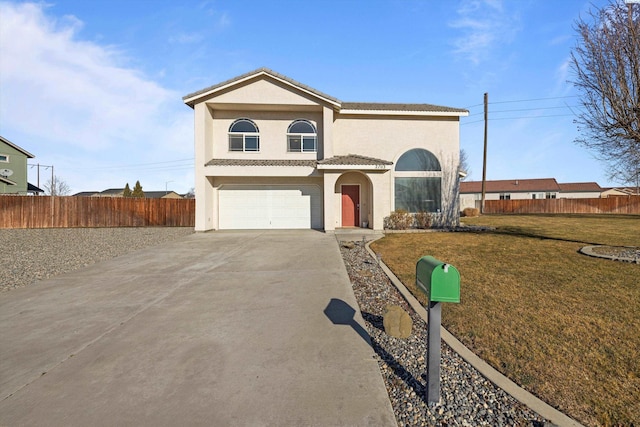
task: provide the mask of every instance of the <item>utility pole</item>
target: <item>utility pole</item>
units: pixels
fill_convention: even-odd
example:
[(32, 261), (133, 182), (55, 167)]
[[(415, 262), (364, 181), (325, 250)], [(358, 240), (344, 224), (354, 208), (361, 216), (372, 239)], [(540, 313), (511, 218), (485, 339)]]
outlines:
[(52, 189), (55, 189), (54, 174), (54, 166), (52, 165), (42, 165), (38, 163), (36, 164), (31, 164), (27, 166), (34, 167), (34, 165), (37, 169), (37, 187), (40, 188), (40, 169), (41, 167), (45, 169), (51, 168), (51, 181)]
[(483, 164), (482, 191), (481, 202), (481, 214), (485, 214), (485, 205), (486, 183), (486, 174), (487, 152), (487, 147), (488, 125), (488, 93), (484, 93), (484, 141)]

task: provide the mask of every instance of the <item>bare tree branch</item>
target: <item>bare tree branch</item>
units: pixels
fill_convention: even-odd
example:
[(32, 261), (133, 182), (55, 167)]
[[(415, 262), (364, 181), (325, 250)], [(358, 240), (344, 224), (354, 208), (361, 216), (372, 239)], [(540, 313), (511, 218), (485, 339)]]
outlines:
[(621, 0), (614, 0), (608, 6), (589, 12), (589, 21), (580, 18), (576, 23), (576, 30), (579, 40), (571, 55), (571, 67), (574, 74), (573, 84), (581, 93), (581, 108), (575, 120), (581, 133), (576, 142), (594, 152), (598, 158), (608, 164), (610, 178), (623, 184), (632, 183), (639, 186), (640, 178), (640, 4), (626, 4)]
[(63, 180), (57, 176), (53, 176), (51, 180), (50, 178), (43, 186), (46, 194), (53, 196), (61, 196), (68, 195), (71, 191), (69, 185)]

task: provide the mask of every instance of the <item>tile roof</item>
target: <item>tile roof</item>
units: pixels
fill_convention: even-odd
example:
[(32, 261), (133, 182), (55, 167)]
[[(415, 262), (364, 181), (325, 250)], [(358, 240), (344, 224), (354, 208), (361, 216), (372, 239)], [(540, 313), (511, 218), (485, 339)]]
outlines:
[[(523, 192), (541, 192), (552, 191), (557, 192), (561, 190), (555, 178), (546, 178), (544, 179), (531, 179), (509, 180), (502, 180), (486, 181), (486, 192), (491, 193), (510, 192), (508, 193)], [(482, 181), (464, 181), (460, 183), (460, 193), (482, 193)]]
[(314, 167), (317, 165), (315, 160), (276, 160), (278, 159), (271, 160), (249, 159), (212, 159), (204, 165), (207, 166), (285, 166)]
[(391, 165), (394, 163), (389, 161), (359, 155), (349, 154), (344, 156), (336, 156), (316, 162), (319, 164), (322, 165), (386, 165)]
[(601, 192), (602, 188), (595, 182), (579, 182), (577, 183), (559, 183), (560, 189), (563, 192)]
[(469, 110), (428, 104), (379, 103), (351, 102), (343, 102), (336, 98), (274, 71), (265, 67), (257, 69), (214, 85), (205, 88), (186, 95), (182, 98), (189, 106), (193, 107), (196, 102), (195, 98), (234, 84), (238, 82), (262, 75), (267, 75), (285, 82), (314, 95), (329, 101), (333, 103), (341, 109), (348, 110), (377, 111), (404, 111), (408, 113), (413, 112), (458, 113), (468, 113)]
[(343, 102), (340, 109), (351, 110), (376, 111), (396, 111), (419, 112), (441, 112), (464, 113), (468, 113), (469, 110), (429, 104), (417, 104), (395, 103), (373, 103), (351, 102)]

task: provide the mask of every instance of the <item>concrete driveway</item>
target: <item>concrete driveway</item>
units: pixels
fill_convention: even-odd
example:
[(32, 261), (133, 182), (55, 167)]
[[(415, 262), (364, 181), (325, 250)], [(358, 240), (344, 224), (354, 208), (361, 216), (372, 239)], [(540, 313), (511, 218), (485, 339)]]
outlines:
[(142, 250), (0, 295), (0, 425), (58, 426), (117, 425), (302, 426), (397, 425), (372, 351), (334, 236), (314, 231), (263, 231), (195, 234), (168, 244)]

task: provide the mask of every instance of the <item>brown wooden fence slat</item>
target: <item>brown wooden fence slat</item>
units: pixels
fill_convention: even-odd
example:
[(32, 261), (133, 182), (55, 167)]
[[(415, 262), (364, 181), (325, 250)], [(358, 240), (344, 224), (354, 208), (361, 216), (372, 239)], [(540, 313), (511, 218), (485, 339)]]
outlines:
[(195, 227), (195, 199), (158, 199), (136, 198), (84, 197), (63, 196), (61, 197), (0, 195), (0, 228), (66, 228), (89, 227), (142, 227), (146, 226)]
[(618, 196), (620, 197), (577, 199), (562, 199), (488, 200), (485, 201), (485, 213), (490, 214), (602, 214), (640, 214), (640, 196)]

